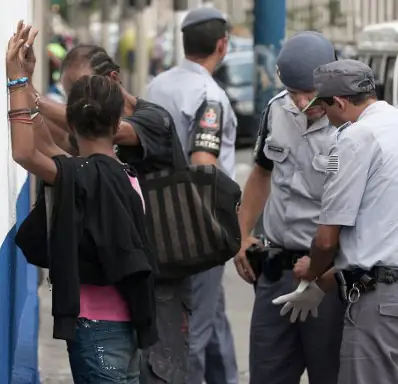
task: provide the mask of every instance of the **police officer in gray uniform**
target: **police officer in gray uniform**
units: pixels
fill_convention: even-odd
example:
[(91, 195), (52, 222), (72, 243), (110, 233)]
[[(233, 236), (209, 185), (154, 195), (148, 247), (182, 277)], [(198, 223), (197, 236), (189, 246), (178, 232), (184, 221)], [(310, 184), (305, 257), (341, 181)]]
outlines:
[[(318, 98), (315, 104), (321, 103), (331, 122), (340, 127), (335, 137), (335, 141), (330, 153), (318, 229), (311, 248), (310, 257), (305, 263), (298, 263), (295, 269), (297, 277), (310, 281), (321, 275), (333, 261), (341, 287), (342, 296), (348, 304), (345, 317), (344, 330), (340, 358), (339, 384), (387, 384), (398, 383), (398, 203), (398, 110), (384, 101), (377, 101), (373, 73), (367, 65), (353, 60), (343, 60), (317, 68), (314, 75)], [(301, 293), (301, 300), (306, 300), (307, 291)]]
[[(212, 74), (227, 52), (228, 44), (228, 27), (226, 19), (218, 10), (211, 8), (200, 8), (189, 12), (182, 25), (185, 58), (180, 65), (157, 76), (149, 85), (145, 99), (160, 105), (170, 112), (173, 118), (184, 150), (189, 160), (197, 164), (217, 164), (225, 173), (234, 179), (235, 167), (236, 118), (226, 95), (213, 78)], [(190, 319), (190, 352), (188, 384), (201, 384), (204, 378), (208, 384), (238, 384), (238, 378), (232, 333), (225, 312), (224, 293), (222, 285), (223, 267), (217, 267), (191, 278), (192, 315)]]
[[(310, 384), (336, 384), (339, 365), (339, 355), (343, 318), (343, 308), (335, 293), (327, 294), (320, 308), (319, 318), (292, 324), (287, 317), (280, 317), (280, 308), (272, 304), (272, 300), (295, 289), (298, 283), (294, 278), (292, 270), (296, 260), (308, 254), (319, 216), (323, 185), (332, 139), (335, 129), (318, 105), (301, 112), (314, 97), (313, 72), (317, 66), (335, 61), (334, 47), (325, 37), (315, 32), (301, 32), (285, 42), (277, 59), (278, 70), (281, 81), (288, 88), (270, 101), (262, 117), (258, 141), (255, 152), (255, 165), (245, 187), (239, 217), (242, 234), (242, 248), (234, 260), (240, 276), (248, 282), (256, 281), (256, 295), (252, 317), (250, 339), (250, 384), (298, 384), (307, 367)], [(253, 241), (250, 234), (263, 208), (264, 232), (270, 244), (265, 253), (260, 274), (256, 277), (244, 253)], [(322, 300), (324, 294), (316, 286), (318, 302)]]

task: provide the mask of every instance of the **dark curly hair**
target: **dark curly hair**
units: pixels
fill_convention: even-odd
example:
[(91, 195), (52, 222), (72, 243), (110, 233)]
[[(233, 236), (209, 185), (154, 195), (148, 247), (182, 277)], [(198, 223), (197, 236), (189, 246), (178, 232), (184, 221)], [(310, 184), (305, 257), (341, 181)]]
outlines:
[(82, 76), (72, 87), (68, 100), (66, 113), (69, 126), (80, 136), (89, 139), (114, 135), (116, 133), (118, 125), (124, 106), (124, 98), (122, 93), (118, 84), (109, 77), (97, 75), (91, 76)]
[(63, 60), (61, 68), (61, 72), (75, 64), (80, 64), (86, 62), (89, 64), (93, 71), (95, 75), (108, 76), (112, 71), (120, 72), (120, 67), (112, 59), (107, 53), (105, 49), (99, 46), (90, 44), (80, 44), (71, 49), (67, 54)]

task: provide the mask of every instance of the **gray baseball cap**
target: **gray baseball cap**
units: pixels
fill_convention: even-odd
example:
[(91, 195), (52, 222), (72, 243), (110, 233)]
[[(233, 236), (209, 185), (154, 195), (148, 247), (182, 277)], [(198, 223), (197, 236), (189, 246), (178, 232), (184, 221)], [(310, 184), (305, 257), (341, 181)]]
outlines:
[(181, 31), (183, 31), (187, 28), (195, 25), (200, 24), (213, 20), (217, 20), (224, 21), (227, 25), (227, 20), (225, 16), (218, 10), (214, 8), (208, 7), (201, 7), (203, 8), (198, 8), (190, 11), (185, 18), (182, 23), (181, 27)]
[(369, 66), (359, 61), (350, 59), (345, 59), (317, 67), (314, 72), (314, 85), (316, 92), (316, 96), (306, 107), (303, 111), (305, 112), (309, 107), (313, 106), (315, 102), (321, 98), (328, 98), (336, 96), (350, 96), (366, 92), (377, 89), (376, 88), (373, 72)]

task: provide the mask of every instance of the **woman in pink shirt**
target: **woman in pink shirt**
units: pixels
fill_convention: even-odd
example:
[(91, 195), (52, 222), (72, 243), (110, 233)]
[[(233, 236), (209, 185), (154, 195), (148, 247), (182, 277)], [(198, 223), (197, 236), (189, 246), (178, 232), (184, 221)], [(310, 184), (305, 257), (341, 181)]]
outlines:
[[(138, 347), (137, 334), (132, 325), (131, 307), (122, 291), (111, 285), (104, 286), (80, 284), (80, 313), (76, 321), (76, 332), (74, 340), (68, 340), (68, 349), (74, 382), (78, 384), (103, 384), (108, 383), (139, 384), (140, 353)], [(100, 157), (105, 164), (112, 163), (111, 168), (119, 164), (121, 170), (122, 166), (114, 156), (113, 142), (123, 108), (124, 100), (120, 87), (109, 78), (100, 76), (85, 76), (76, 82), (69, 95), (67, 115), (69, 125), (76, 135), (81, 156), (88, 160)], [(55, 185), (59, 177), (60, 168), (56, 158), (66, 154), (57, 147), (57, 153), (44, 153), (36, 148), (35, 132), (46, 129), (40, 116), (32, 115), (32, 102), (27, 91), (27, 77), (23, 70), (23, 58), (28, 48), (24, 43), (27, 31), (21, 21), (15, 34), (10, 40), (7, 55), (7, 64), (8, 86), (10, 93), (10, 106), (9, 117), (11, 129), (13, 159), (28, 171), (38, 176), (49, 185)], [(126, 178), (139, 196), (138, 200), (144, 205), (140, 188), (137, 179), (130, 174), (125, 173)], [(142, 215), (142, 211), (124, 213), (134, 221), (134, 215)], [(97, 178), (102, 177), (99, 171)], [(134, 316), (140, 315), (136, 311)]]

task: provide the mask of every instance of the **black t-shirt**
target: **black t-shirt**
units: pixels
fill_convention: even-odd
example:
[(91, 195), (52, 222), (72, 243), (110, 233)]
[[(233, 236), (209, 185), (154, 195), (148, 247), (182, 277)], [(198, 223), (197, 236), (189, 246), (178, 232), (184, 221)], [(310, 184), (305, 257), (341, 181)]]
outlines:
[(158, 105), (146, 101), (138, 98), (137, 103), (136, 110), (132, 116), (122, 119), (132, 125), (140, 140), (140, 145), (136, 146), (127, 146), (119, 145), (117, 152), (120, 160), (134, 167), (139, 175), (141, 175), (157, 171), (172, 168), (173, 164), (172, 134), (177, 134), (172, 125), (174, 121), (166, 110)]

